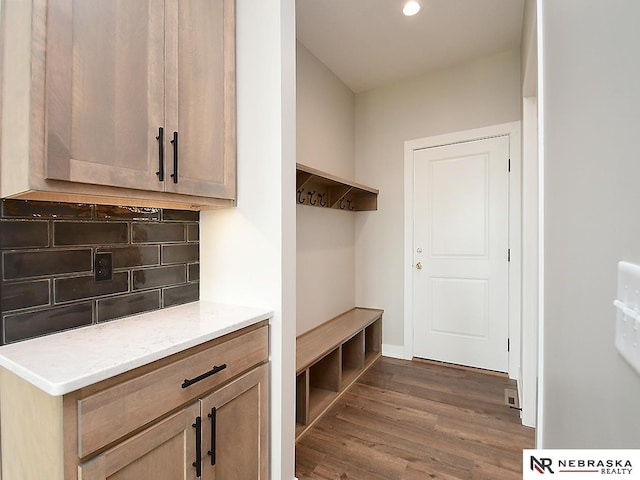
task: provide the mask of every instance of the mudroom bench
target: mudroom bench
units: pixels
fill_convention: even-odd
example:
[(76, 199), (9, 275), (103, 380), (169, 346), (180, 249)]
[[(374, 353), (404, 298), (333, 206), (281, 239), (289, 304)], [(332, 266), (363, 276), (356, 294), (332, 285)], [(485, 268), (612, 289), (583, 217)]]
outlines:
[(341, 395), (381, 356), (382, 328), (382, 310), (356, 307), (342, 314), (297, 337), (296, 358), (296, 441), (300, 438)]

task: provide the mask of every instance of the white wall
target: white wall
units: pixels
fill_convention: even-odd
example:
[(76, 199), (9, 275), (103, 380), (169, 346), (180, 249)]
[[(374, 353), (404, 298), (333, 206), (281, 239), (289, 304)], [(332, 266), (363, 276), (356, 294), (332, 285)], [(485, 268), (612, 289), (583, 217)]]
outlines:
[(638, 26), (640, 3), (635, 0), (564, 0), (543, 0), (541, 21), (543, 45), (541, 57), (543, 71), (541, 125), (543, 129), (544, 183), (544, 362), (544, 398), (542, 447), (551, 448), (638, 448), (640, 444), (640, 378), (616, 351), (614, 344), (615, 314), (612, 302), (616, 295), (616, 264), (620, 259), (640, 264), (640, 138), (640, 30)]
[(538, 335), (539, 277), (538, 273), (539, 253), (539, 217), (538, 150), (537, 59), (537, 33), (536, 0), (525, 0), (522, 40), (522, 85), (523, 107), (522, 130), (523, 134), (522, 155), (522, 298), (521, 358), (520, 362), (521, 370), (518, 376), (518, 391), (520, 396), (522, 412), (522, 424), (533, 427), (537, 426), (538, 344)]
[(355, 95), (345, 84), (301, 43), (297, 41), (297, 158), (297, 162), (352, 180), (355, 173), (355, 132)]
[(523, 163), (522, 167), (523, 177), (522, 202), (522, 299), (521, 355), (520, 362), (521, 370), (518, 375), (518, 387), (521, 403), (523, 425), (536, 427), (537, 399), (538, 330), (539, 280), (538, 269), (539, 257), (538, 204), (538, 138), (537, 97), (525, 97), (523, 101), (523, 138), (522, 153)]
[(295, 422), (295, 255), (290, 254), (295, 250), (295, 23), (294, 0), (237, 0), (237, 13), (238, 206), (234, 209), (202, 212), (200, 226), (201, 298), (230, 303), (267, 307), (275, 311), (270, 330), (271, 388), (271, 478), (286, 480), (294, 477)]
[(356, 219), (356, 305), (384, 308), (383, 341), (385, 345), (401, 350), (404, 342), (403, 281), (403, 253), (404, 243), (403, 204), (404, 200), (403, 181), (404, 141), (520, 120), (521, 109), (520, 57), (517, 49), (473, 61), (451, 68), (356, 95), (356, 177), (358, 181), (380, 189), (377, 211), (360, 213)]
[[(355, 306), (355, 215), (349, 212), (298, 205), (296, 210), (297, 218), (297, 334), (303, 333), (323, 322)], [(349, 179), (354, 179), (355, 163), (355, 97), (352, 91), (302, 45), (298, 42), (297, 57), (297, 162)]]
[(521, 43), (521, 72), (523, 96), (528, 97), (537, 95), (537, 19), (536, 14), (537, 0), (525, 0), (524, 4), (522, 34)]

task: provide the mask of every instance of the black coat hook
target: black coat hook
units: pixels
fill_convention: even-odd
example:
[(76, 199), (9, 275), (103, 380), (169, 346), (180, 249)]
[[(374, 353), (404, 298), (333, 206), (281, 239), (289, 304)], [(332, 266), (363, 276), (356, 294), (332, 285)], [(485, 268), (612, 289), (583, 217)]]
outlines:
[(303, 199), (302, 195), (304, 191), (304, 188), (301, 188), (297, 190), (297, 200), (299, 204), (304, 204), (305, 202), (304, 197)]
[(327, 202), (323, 200), (325, 195), (325, 194), (318, 193), (318, 197), (319, 203), (321, 207), (325, 207), (329, 204)]
[(341, 210), (345, 209), (345, 204), (344, 206), (343, 201), (341, 198), (339, 202), (339, 207)]
[(312, 205), (316, 205), (317, 201), (313, 199), (313, 197), (316, 192), (315, 190), (313, 191), (308, 192), (309, 200), (309, 204)]
[(352, 204), (352, 200), (351, 199), (347, 199), (348, 209), (348, 210), (352, 211), (356, 209), (350, 204)]

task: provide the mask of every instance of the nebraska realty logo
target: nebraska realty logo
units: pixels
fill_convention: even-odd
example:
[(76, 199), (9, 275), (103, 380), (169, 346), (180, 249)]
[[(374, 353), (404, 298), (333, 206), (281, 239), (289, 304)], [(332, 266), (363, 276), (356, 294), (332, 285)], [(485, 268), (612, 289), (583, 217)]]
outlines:
[(570, 478), (577, 480), (585, 478), (592, 479), (599, 476), (623, 476), (628, 479), (640, 479), (640, 450), (581, 450), (577, 449), (565, 450), (557, 450), (546, 449), (542, 450), (523, 450), (523, 480), (539, 478), (543, 475), (552, 475), (556, 478)]

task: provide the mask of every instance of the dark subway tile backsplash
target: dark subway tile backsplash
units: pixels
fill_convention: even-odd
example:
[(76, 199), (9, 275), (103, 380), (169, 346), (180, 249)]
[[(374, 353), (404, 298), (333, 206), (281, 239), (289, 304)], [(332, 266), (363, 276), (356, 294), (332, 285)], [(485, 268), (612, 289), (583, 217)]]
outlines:
[(187, 303), (195, 301), (199, 298), (199, 286), (198, 282), (193, 284), (182, 285), (178, 286), (165, 288), (163, 292), (164, 307)]
[[(198, 300), (199, 296), (199, 212), (150, 208), (73, 204), (3, 199), (0, 220), (0, 248), (2, 277), (0, 281), (0, 312), (2, 320), (2, 343), (9, 343), (77, 327)], [(94, 282), (94, 255), (100, 252), (112, 252), (114, 270), (112, 281)]]
[(129, 224), (121, 222), (54, 222), (54, 245), (59, 246), (82, 245), (102, 245), (127, 244), (129, 240)]
[(162, 293), (158, 290), (152, 290), (147, 292), (132, 294), (111, 298), (101, 299), (97, 301), (97, 321), (101, 322), (117, 318), (162, 308), (160, 299)]
[(119, 293), (127, 293), (129, 290), (129, 276), (128, 272), (114, 273), (111, 281), (94, 282), (93, 276), (84, 276), (63, 278), (55, 279), (54, 283), (55, 297), (55, 302), (59, 303)]
[(174, 221), (195, 222), (199, 222), (199, 212), (195, 211), (181, 210), (176, 210), (165, 209), (163, 212), (163, 221)]
[(138, 223), (133, 225), (132, 239), (133, 243), (179, 242), (186, 242), (185, 229), (185, 225), (180, 223)]
[(93, 320), (93, 306), (92, 302), (85, 302), (33, 312), (16, 314), (3, 316), (4, 332), (4, 341), (7, 343), (26, 339), (73, 328), (92, 324)]
[(89, 220), (93, 218), (93, 206), (84, 204), (60, 203), (37, 201), (2, 200), (2, 218), (21, 218), (44, 219), (69, 219), (73, 220), (84, 219)]
[(135, 246), (104, 248), (98, 248), (97, 252), (111, 252), (113, 255), (113, 268), (115, 269), (145, 266), (160, 265), (160, 246), (156, 245)]
[(187, 226), (187, 240), (190, 242), (198, 242), (199, 240), (199, 224), (191, 224)]
[(190, 282), (199, 281), (200, 275), (199, 263), (195, 263), (197, 264), (189, 264), (188, 267), (188, 281)]
[(6, 220), (8, 221), (0, 221), (0, 249), (19, 248), (32, 248), (47, 247), (49, 244), (49, 239), (48, 222), (44, 221)]
[(155, 208), (133, 207), (114, 206), (96, 205), (96, 218), (108, 220), (152, 220), (159, 221), (161, 210)]
[(48, 276), (64, 274), (90, 272), (92, 271), (92, 250), (88, 249), (82, 249), (68, 250), (46, 249), (35, 251), (8, 251), (3, 249), (2, 254), (4, 276), (4, 280), (9, 280), (40, 276)]
[(139, 270), (133, 270), (132, 290), (138, 290), (186, 283), (186, 265), (175, 265), (177, 266), (158, 267)]
[(198, 261), (199, 257), (199, 244), (189, 244), (187, 245), (162, 245), (162, 264), (166, 265), (171, 264), (193, 262)]
[(2, 284), (0, 291), (0, 304), (3, 310), (8, 311), (32, 307), (43, 306), (49, 305), (50, 301), (50, 281), (48, 280), (40, 280), (25, 282), (6, 282)]

